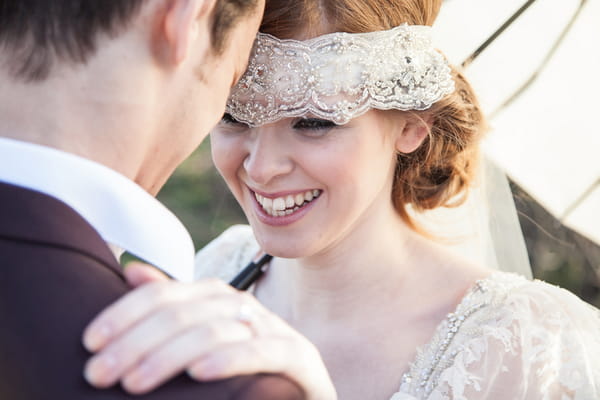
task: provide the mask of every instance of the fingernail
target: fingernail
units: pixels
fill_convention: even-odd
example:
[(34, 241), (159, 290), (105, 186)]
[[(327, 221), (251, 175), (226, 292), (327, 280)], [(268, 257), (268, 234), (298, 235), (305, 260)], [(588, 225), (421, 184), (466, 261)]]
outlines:
[(103, 354), (103, 355), (92, 358), (87, 364), (84, 371), (84, 375), (87, 381), (94, 386), (108, 386), (113, 384), (116, 378), (116, 374), (117, 360), (115, 356), (111, 354)]
[(88, 332), (84, 337), (84, 345), (89, 351), (93, 352), (97, 351), (103, 347), (107, 343), (111, 336), (111, 331), (110, 327), (106, 324), (102, 324), (101, 326), (95, 327)]

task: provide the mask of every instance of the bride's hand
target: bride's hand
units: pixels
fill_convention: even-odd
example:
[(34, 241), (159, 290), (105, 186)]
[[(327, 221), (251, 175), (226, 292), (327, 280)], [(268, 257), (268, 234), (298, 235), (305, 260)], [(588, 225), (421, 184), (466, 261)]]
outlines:
[(87, 362), (84, 375), (93, 386), (108, 387), (120, 381), (127, 391), (138, 394), (150, 391), (185, 369), (191, 377), (200, 381), (207, 381), (254, 373), (281, 373), (294, 380), (305, 390), (308, 399), (328, 400), (336, 398), (335, 391), (317, 348), (279, 317), (265, 308), (250, 294), (238, 291), (218, 280), (204, 280), (191, 284), (163, 280), (160, 276), (137, 266), (126, 274), (130, 282), (140, 286), (106, 309), (86, 328), (83, 338), (84, 345), (89, 351), (97, 353)]

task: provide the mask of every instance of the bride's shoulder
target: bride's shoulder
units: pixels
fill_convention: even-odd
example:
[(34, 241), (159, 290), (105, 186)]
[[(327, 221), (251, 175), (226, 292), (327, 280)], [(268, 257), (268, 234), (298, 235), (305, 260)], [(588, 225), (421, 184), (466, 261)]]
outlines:
[(198, 279), (211, 277), (215, 277), (227, 281), (231, 280), (255, 255), (259, 249), (251, 228), (249, 225), (234, 225), (230, 227), (200, 250), (197, 252), (195, 260), (195, 278)]
[[(600, 333), (600, 310), (582, 300), (574, 294), (565, 289), (536, 279), (532, 280), (513, 273), (497, 272), (489, 277), (478, 282), (464, 301), (473, 305), (482, 305), (479, 317), (495, 324), (502, 318), (505, 322), (510, 322), (520, 333), (530, 333), (534, 331), (552, 331), (556, 334), (564, 334), (578, 330)], [(481, 320), (476, 322), (482, 324)]]
[[(475, 332), (471, 337), (468, 333), (464, 338), (467, 343), (476, 343), (483, 338), (489, 346), (494, 341), (498, 350), (520, 353), (525, 364), (532, 362), (528, 357), (535, 351), (537, 361), (557, 362), (561, 369), (575, 365), (578, 369), (581, 361), (591, 354), (595, 354), (593, 364), (600, 368), (600, 310), (582, 300), (574, 294), (560, 287), (538, 280), (532, 280), (510, 273), (495, 273), (490, 277), (478, 282), (470, 297), (466, 299), (461, 312), (466, 315), (473, 311), (473, 318), (468, 321), (462, 332)], [(593, 376), (593, 381), (600, 384), (600, 370)]]
[(531, 280), (516, 274), (498, 272), (477, 283), (485, 291), (489, 292), (490, 302), (501, 308), (507, 308), (524, 316), (534, 317), (539, 316), (546, 320), (551, 315), (566, 317), (570, 315), (579, 316), (583, 313), (598, 318), (600, 323), (600, 310), (585, 302), (571, 292), (558, 286), (553, 285), (537, 279)]
[[(486, 278), (477, 281), (445, 323), (441, 332), (442, 336), (448, 334), (452, 339), (453, 345), (470, 349), (471, 354), (488, 355), (494, 352), (515, 354), (517, 353), (528, 354), (535, 349), (540, 352), (537, 359), (542, 359), (542, 353), (550, 359), (560, 354), (565, 359), (576, 354), (580, 354), (587, 349), (593, 348), (595, 352), (600, 352), (600, 310), (585, 302), (569, 291), (539, 280), (531, 280), (516, 274), (503, 272), (496, 272)], [(543, 349), (536, 347), (543, 342)], [(569, 349), (562, 352), (556, 349)]]
[[(569, 399), (598, 398), (600, 385), (600, 311), (566, 290), (538, 280), (531, 280), (512, 273), (497, 272), (475, 284), (456, 309), (440, 326), (433, 341), (419, 353), (418, 363), (414, 365), (404, 384), (407, 390), (417, 390), (411, 379), (422, 371), (428, 371), (425, 385), (434, 382), (431, 390), (441, 396), (432, 398), (449, 399), (440, 395), (451, 390), (457, 397), (473, 399), (487, 398), (484, 393), (506, 394), (498, 398), (560, 398)], [(558, 393), (570, 395), (558, 397)]]

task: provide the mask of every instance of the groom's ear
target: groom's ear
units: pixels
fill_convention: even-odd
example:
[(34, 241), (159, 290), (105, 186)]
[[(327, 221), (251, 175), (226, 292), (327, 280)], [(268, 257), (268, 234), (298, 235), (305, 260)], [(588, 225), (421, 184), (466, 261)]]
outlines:
[(211, 39), (210, 35), (212, 22), (212, 12), (215, 6), (217, 0), (166, 0), (160, 18), (159, 29), (159, 33), (162, 37), (163, 46), (161, 47), (165, 61), (169, 64), (174, 65), (180, 64), (189, 57), (192, 51), (196, 52), (198, 51), (207, 52), (211, 51)]

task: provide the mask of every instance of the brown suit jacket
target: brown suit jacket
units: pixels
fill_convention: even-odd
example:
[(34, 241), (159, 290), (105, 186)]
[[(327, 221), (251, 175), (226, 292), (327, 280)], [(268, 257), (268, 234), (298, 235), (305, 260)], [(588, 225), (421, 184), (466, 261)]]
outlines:
[(183, 374), (150, 394), (141, 396), (129, 396), (119, 387), (103, 390), (94, 389), (86, 383), (82, 376), (83, 367), (90, 355), (81, 344), (82, 330), (101, 310), (127, 292), (128, 288), (120, 272), (120, 268), (106, 244), (90, 224), (72, 209), (56, 199), (37, 192), (0, 182), (0, 399), (25, 400), (58, 399), (63, 400), (104, 399), (177, 400), (226, 400), (241, 399), (266, 400), (303, 399), (304, 395), (298, 386), (279, 376), (269, 375), (248, 376), (210, 383), (197, 383)]

